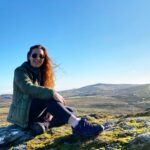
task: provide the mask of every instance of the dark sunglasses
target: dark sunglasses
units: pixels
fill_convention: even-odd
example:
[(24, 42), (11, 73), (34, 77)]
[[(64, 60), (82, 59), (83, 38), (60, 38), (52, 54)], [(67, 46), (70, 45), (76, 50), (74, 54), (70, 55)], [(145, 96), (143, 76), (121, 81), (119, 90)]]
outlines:
[(44, 55), (40, 54), (39, 55), (35, 53), (33, 55), (32, 53), (32, 58), (36, 58), (39, 57), (40, 59), (44, 59), (45, 58)]

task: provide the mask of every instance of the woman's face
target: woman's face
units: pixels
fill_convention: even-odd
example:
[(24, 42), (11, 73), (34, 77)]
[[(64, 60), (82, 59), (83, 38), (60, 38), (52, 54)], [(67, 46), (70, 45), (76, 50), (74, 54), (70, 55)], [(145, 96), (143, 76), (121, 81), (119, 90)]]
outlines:
[(44, 62), (45, 56), (44, 55), (44, 51), (42, 49), (38, 48), (34, 48), (29, 56), (30, 65), (33, 67), (37, 68), (41, 67)]

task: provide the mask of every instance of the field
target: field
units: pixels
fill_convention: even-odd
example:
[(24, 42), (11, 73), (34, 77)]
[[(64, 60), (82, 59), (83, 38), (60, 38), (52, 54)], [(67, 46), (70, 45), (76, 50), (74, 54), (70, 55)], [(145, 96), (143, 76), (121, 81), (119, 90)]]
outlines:
[(10, 99), (6, 98), (1, 98), (0, 101), (0, 126), (4, 126), (9, 124), (10, 123), (6, 122), (6, 118), (8, 113), (9, 107), (11, 103), (11, 99), (9, 98)]
[(150, 99), (145, 99), (134, 97), (118, 97), (94, 96), (84, 96), (80, 97), (72, 97), (66, 100), (67, 104), (76, 108), (77, 108), (78, 112), (81, 113), (101, 113), (117, 115), (121, 114), (136, 113), (143, 111), (149, 108), (150, 106)]
[[(75, 107), (78, 111), (79, 115), (85, 114), (96, 113), (101, 113), (117, 115), (124, 114), (132, 113), (136, 113), (144, 111), (150, 108), (150, 98), (146, 98), (130, 97), (126, 97), (116, 96), (112, 97), (104, 96), (76, 96), (74, 97), (66, 98), (66, 104), (70, 106)], [(0, 119), (1, 121), (0, 126), (6, 117), (12, 100), (11, 97), (7, 98), (8, 97), (0, 97)]]
[[(66, 98), (66, 105), (68, 105), (76, 108), (79, 116), (94, 113), (105, 114), (112, 115), (131, 114), (142, 112), (150, 108), (150, 98), (143, 98), (133, 97), (113, 96), (76, 96), (74, 97)], [(10, 95), (10, 97), (4, 96), (6, 97), (2, 96), (0, 98), (0, 126), (4, 125), (2, 124), (7, 124), (6, 119), (11, 102), (12, 100)]]
[[(125, 96), (124, 97), (118, 96), (76, 96), (74, 97), (66, 98), (67, 105), (71, 106), (76, 108), (78, 112), (77, 116), (83, 116), (87, 118), (89, 122), (98, 124), (102, 124), (108, 121), (111, 121), (113, 125), (110, 129), (106, 131), (94, 138), (85, 139), (79, 138), (75, 138), (71, 137), (71, 129), (69, 125), (65, 125), (61, 127), (54, 128), (45, 133), (41, 135), (36, 136), (29, 140), (17, 141), (13, 143), (2, 148), (4, 150), (11, 150), (15, 149), (20, 150), (24, 149), (31, 150), (35, 149), (38, 150), (99, 150), (127, 150), (127, 148), (130, 150), (143, 150), (143, 148), (136, 147), (137, 143), (134, 144), (130, 142), (135, 140), (139, 135), (148, 134), (149, 136), (150, 130), (150, 112), (149, 108), (150, 106), (150, 102), (149, 98), (140, 98), (132, 96), (129, 97)], [(0, 129), (10, 124), (6, 120), (10, 104), (12, 100), (11, 95), (10, 97), (4, 96), (0, 96)], [(150, 143), (146, 144), (144, 140), (144, 148), (148, 148)]]

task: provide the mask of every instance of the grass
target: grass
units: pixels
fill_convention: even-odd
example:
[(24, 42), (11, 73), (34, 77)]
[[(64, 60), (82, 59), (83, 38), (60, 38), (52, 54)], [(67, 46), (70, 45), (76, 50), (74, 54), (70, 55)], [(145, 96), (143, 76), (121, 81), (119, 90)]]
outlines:
[(47, 132), (41, 135), (39, 135), (30, 140), (25, 142), (25, 143), (27, 150), (35, 149), (40, 150), (91, 150), (95, 150), (97, 149), (106, 150), (109, 148), (107, 147), (112, 147), (112, 150), (124, 150), (127, 145), (129, 141), (133, 139), (138, 135), (146, 132), (150, 132), (150, 127), (144, 127), (145, 121), (150, 118), (148, 116), (144, 116), (140, 117), (140, 121), (139, 122), (139, 117), (130, 117), (126, 118), (126, 116), (122, 116), (121, 118), (116, 118), (115, 116), (111, 116), (99, 115), (101, 116), (97, 116), (97, 118), (89, 116), (87, 118), (89, 122), (94, 123), (101, 124), (105, 122), (107, 120), (116, 122), (116, 125), (110, 129), (104, 132), (96, 137), (86, 139), (73, 137), (71, 136), (72, 134), (71, 127), (68, 125), (60, 126), (62, 127), (53, 128)]
[(146, 99), (146, 103), (144, 103), (145, 101), (145, 99), (134, 97), (133, 96), (129, 97), (124, 97), (118, 96), (114, 97), (98, 96), (85, 96), (83, 97), (71, 97), (67, 99), (66, 100), (67, 104), (74, 107), (78, 109), (79, 113), (80, 111), (83, 115), (83, 113), (87, 113), (91, 112), (98, 113), (102, 112), (103, 113), (108, 113), (109, 111), (109, 114), (126, 114), (137, 113), (141, 111), (143, 111), (147, 108), (149, 108), (150, 100), (150, 99)]
[[(37, 136), (30, 140), (26, 141), (18, 146), (25, 144), (27, 150), (33, 149), (42, 150), (105, 150), (109, 149), (116, 150), (125, 150), (126, 146), (128, 145), (129, 141), (133, 139), (138, 135), (146, 132), (150, 132), (150, 127), (145, 127), (145, 122), (150, 118), (150, 114), (143, 113), (135, 114), (140, 111), (142, 112), (143, 108), (138, 108), (136, 104), (134, 107), (126, 107), (122, 108), (122, 105), (128, 106), (127, 101), (126, 103), (123, 99), (119, 100), (115, 98), (103, 97), (77, 97), (66, 100), (68, 105), (72, 106), (77, 108), (78, 112), (78, 116), (86, 116), (89, 122), (97, 124), (102, 124), (107, 121), (112, 121), (117, 124), (109, 130), (107, 130), (101, 134), (96, 137), (86, 139), (80, 138), (76, 138), (71, 136), (72, 132), (69, 125), (65, 125), (60, 127), (54, 128), (43, 134)], [(4, 103), (0, 107), (0, 126), (6, 126), (9, 124), (6, 120), (8, 109), (10, 104)], [(13, 150), (13, 147), (8, 148)], [(137, 103), (140, 104), (142, 103)]]

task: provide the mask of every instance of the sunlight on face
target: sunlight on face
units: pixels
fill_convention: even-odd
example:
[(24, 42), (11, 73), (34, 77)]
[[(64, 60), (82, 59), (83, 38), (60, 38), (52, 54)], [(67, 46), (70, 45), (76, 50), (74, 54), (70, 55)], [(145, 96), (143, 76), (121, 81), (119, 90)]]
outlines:
[(44, 57), (44, 51), (43, 50), (39, 48), (34, 48), (36, 49), (33, 49), (29, 57), (29, 59), (31, 66), (37, 68), (41, 67), (43, 63), (45, 58)]

